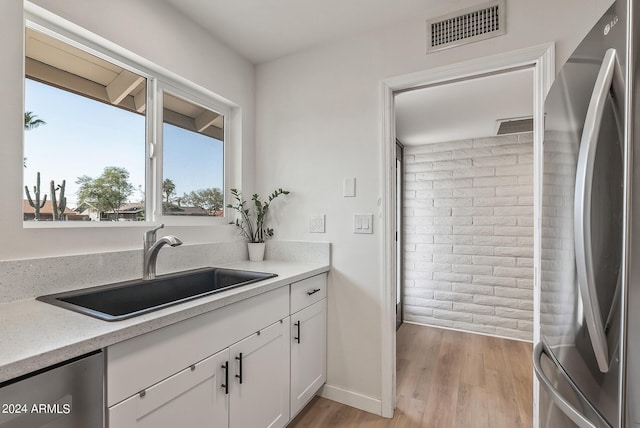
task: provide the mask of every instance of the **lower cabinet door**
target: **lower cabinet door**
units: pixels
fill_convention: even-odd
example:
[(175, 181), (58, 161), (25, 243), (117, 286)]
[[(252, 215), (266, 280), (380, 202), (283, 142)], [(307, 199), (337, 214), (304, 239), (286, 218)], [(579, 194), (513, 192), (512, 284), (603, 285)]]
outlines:
[(310, 306), (291, 315), (291, 401), (290, 405), (292, 418), (300, 411), (326, 381), (326, 298)]
[(225, 378), (225, 363), (229, 361), (229, 350), (226, 349), (190, 367), (189, 367), (108, 409), (108, 428), (200, 428), (207, 427), (228, 428), (228, 414), (229, 390)]
[(234, 368), (230, 373), (234, 374), (230, 392), (230, 404), (229, 427), (234, 428), (282, 428), (289, 422), (289, 371), (290, 367), (289, 316), (283, 320), (272, 325), (235, 344), (230, 347), (230, 365)]

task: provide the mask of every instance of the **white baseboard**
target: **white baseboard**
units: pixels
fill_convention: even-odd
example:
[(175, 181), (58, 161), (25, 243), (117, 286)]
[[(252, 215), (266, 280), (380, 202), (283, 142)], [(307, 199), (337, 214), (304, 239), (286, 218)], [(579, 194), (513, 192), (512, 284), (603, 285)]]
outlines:
[(433, 328), (449, 330), (463, 333), (474, 334), (503, 339), (522, 342), (527, 343), (533, 343), (533, 340), (527, 340), (518, 338), (510, 337), (494, 334), (461, 329), (452, 327), (441, 326), (432, 324), (427, 324), (418, 322), (403, 320), (402, 322), (404, 323), (422, 326)]
[(378, 415), (382, 415), (382, 405), (381, 400), (334, 386), (325, 384), (320, 390), (318, 394), (323, 397), (371, 413)]

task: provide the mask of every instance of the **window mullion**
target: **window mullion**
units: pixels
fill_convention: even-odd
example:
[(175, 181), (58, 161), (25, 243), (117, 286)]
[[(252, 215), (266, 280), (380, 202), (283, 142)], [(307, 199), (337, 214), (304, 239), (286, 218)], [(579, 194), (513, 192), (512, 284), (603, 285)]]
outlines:
[(145, 200), (145, 221), (155, 221), (156, 204), (155, 191), (155, 184), (158, 175), (157, 170), (158, 161), (157, 163), (158, 119), (158, 110), (157, 106), (158, 90), (157, 80), (153, 78), (148, 79), (147, 96), (147, 138), (146, 145)]

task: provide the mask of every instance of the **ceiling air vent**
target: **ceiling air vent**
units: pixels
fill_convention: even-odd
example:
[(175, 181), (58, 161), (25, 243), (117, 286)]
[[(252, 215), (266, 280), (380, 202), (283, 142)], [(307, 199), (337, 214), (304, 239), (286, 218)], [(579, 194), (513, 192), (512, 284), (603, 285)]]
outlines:
[(502, 135), (529, 132), (533, 132), (533, 117), (526, 117), (522, 118), (501, 119), (497, 120), (497, 128), (496, 135)]
[(482, 40), (505, 34), (505, 0), (498, 0), (432, 19), (427, 21), (427, 30), (428, 36), (427, 53)]

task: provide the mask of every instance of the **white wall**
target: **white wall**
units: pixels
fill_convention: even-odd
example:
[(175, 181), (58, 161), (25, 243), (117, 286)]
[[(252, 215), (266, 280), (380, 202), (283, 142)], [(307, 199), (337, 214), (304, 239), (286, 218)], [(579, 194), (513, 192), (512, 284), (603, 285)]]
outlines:
[[(251, 188), (255, 176), (259, 182), (257, 189), (264, 193), (280, 186), (293, 191), (283, 209), (274, 208), (278, 239), (326, 240), (333, 242), (329, 297), (329, 384), (373, 398), (372, 403), (380, 398), (380, 321), (382, 294), (380, 218), (376, 216), (373, 235), (351, 234), (352, 213), (379, 213), (377, 202), (382, 188), (380, 169), (380, 81), (385, 78), (550, 41), (556, 41), (559, 66), (610, 0), (525, 1), (512, 0), (507, 3), (507, 36), (425, 56), (425, 17), (313, 49), (259, 66), (255, 83), (253, 67), (159, 0), (125, 0), (40, 0), (36, 3), (239, 104), (243, 109), (241, 180), (245, 191)], [(21, 0), (0, 1), (0, 94), (0, 126), (2, 133), (0, 164), (0, 196), (4, 206), (0, 211), (0, 227), (5, 245), (0, 247), (0, 260), (141, 248), (139, 228), (48, 230), (22, 229), (22, 159), (23, 13)], [(233, 228), (225, 226), (206, 228), (174, 228), (166, 231), (177, 234), (187, 243), (215, 241), (234, 237)], [(324, 212), (327, 216), (327, 234), (319, 235), (308, 234), (308, 214)], [(342, 177), (357, 177), (357, 198), (342, 198)], [(459, 1), (453, 7), (464, 8), (466, 3)], [(255, 132), (253, 122), (258, 111)], [(258, 101), (254, 110), (254, 94)]]
[[(609, 4), (609, 0), (524, 1), (512, 0), (507, 2), (507, 35), (425, 56), (425, 16), (418, 16), (411, 21), (328, 44), (257, 66), (256, 167), (259, 191), (268, 192), (277, 187), (285, 187), (292, 191), (285, 210), (277, 213), (279, 239), (325, 240), (332, 242), (332, 270), (329, 276), (328, 384), (348, 391), (342, 396), (375, 409), (381, 397), (381, 361), (382, 245), (378, 200), (382, 193), (381, 154), (381, 81), (386, 78), (548, 42), (556, 42), (557, 66), (561, 66), (578, 42)], [(353, 213), (375, 213), (374, 235), (353, 235), (351, 226)], [(327, 234), (320, 235), (308, 233), (308, 215), (326, 213)], [(357, 197), (342, 198), (342, 179), (357, 176)], [(458, 1), (454, 8), (466, 7)]]
[[(163, 2), (148, 0), (115, 0), (111, 1), (91, 0), (35, 0), (36, 4), (147, 59), (224, 97), (241, 107), (233, 112), (233, 117), (242, 117), (242, 125), (233, 131), (238, 142), (235, 148), (236, 170), (232, 179), (235, 185), (251, 190), (254, 180), (255, 80), (255, 67), (230, 50)], [(142, 226), (104, 229), (23, 229), (21, 202), (23, 198), (22, 178), (23, 68), (23, 2), (16, 0), (0, 1), (0, 91), (3, 99), (0, 105), (0, 128), (2, 132), (2, 154), (0, 158), (0, 200), (4, 201), (0, 215), (0, 232), (6, 245), (0, 246), (0, 260), (142, 248)], [(227, 224), (216, 227), (181, 227), (167, 228), (165, 232), (178, 234), (186, 244), (210, 242), (235, 239), (235, 230)]]
[(533, 328), (533, 134), (529, 133), (472, 139), (405, 147), (403, 218), (405, 242), (404, 285), (404, 320), (413, 322), (531, 341)]

